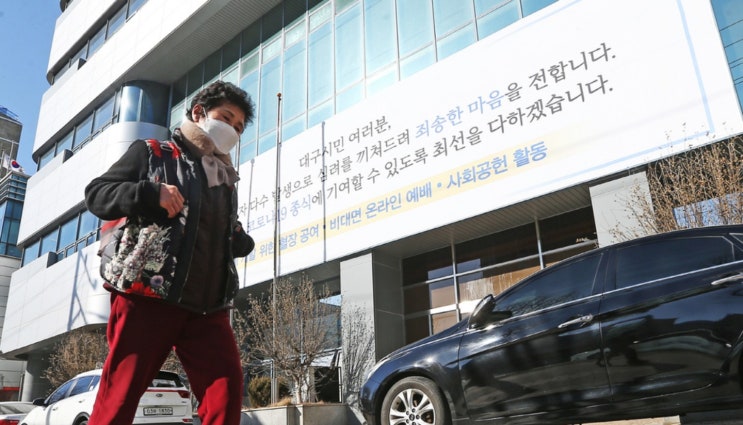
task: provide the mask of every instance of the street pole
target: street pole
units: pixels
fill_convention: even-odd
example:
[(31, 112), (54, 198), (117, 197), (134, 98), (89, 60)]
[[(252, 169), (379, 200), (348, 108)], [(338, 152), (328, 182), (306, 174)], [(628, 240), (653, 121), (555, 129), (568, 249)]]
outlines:
[[(275, 185), (275, 206), (274, 229), (273, 252), (274, 259), (273, 270), (272, 293), (272, 320), (273, 342), (274, 352), (276, 349), (276, 307), (277, 287), (279, 274), (280, 246), (280, 229), (279, 225), (280, 219), (280, 162), (281, 140), (281, 109), (282, 95), (279, 91), (277, 94), (277, 118), (276, 141), (276, 162)], [(275, 369), (275, 361), (273, 364), (271, 378), (271, 400), (273, 405), (278, 402), (278, 386), (277, 371)]]

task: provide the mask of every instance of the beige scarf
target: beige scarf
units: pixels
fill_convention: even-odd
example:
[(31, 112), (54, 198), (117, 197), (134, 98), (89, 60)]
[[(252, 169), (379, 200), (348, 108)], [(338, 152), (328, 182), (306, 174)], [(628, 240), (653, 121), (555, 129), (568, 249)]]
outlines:
[(189, 150), (197, 159), (201, 159), (202, 165), (206, 174), (209, 187), (213, 187), (223, 184), (230, 186), (237, 182), (239, 178), (229, 156), (216, 152), (214, 144), (210, 137), (197, 125), (190, 120), (186, 119), (181, 125), (180, 129), (183, 136), (184, 142)]

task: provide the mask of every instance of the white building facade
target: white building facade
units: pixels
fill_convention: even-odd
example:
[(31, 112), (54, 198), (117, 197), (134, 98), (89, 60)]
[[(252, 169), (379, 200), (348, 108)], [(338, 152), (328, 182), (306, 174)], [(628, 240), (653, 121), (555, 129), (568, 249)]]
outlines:
[(611, 229), (633, 223), (617, 201), (643, 183), (644, 164), (737, 135), (743, 130), (733, 41), (743, 8), (735, 1), (707, 0), (463, 0), (75, 0), (62, 2), (64, 9), (57, 22), (47, 71), (51, 86), (43, 97), (34, 148), (38, 169), (29, 181), (18, 241), (25, 251), (22, 267), (12, 275), (0, 350), (6, 356), (28, 362), (22, 398), (31, 399), (47, 392), (41, 376), (51, 346), (72, 329), (105, 326), (110, 301), (98, 273), (98, 220), (85, 210), (83, 189), (90, 180), (105, 171), (136, 138), (166, 138), (183, 119), (192, 95), (216, 78), (231, 81), (249, 92), (257, 105), (257, 117), (234, 153), (239, 169), (240, 217), (257, 243), (253, 254), (238, 260), (242, 294), (266, 290), (274, 277), (303, 273), (336, 289), (345, 307), (363, 305), (375, 334), (375, 357), (444, 328), (466, 316), (484, 293), (497, 292), (545, 265), (595, 246), (613, 243)]

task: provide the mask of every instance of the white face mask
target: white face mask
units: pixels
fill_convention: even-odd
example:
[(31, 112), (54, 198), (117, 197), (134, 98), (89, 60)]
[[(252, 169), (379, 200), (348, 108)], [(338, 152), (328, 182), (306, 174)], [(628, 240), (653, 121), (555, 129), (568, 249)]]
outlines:
[(211, 118), (207, 116), (204, 120), (197, 124), (212, 140), (214, 142), (216, 153), (228, 154), (233, 147), (239, 142), (239, 135), (232, 126), (220, 120)]

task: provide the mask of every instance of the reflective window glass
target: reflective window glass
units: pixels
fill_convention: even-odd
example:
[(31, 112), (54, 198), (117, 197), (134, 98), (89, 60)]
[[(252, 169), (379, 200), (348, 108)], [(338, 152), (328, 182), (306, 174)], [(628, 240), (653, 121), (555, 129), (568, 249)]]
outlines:
[(616, 277), (616, 288), (622, 288), (637, 284), (723, 264), (736, 260), (734, 248), (728, 241), (721, 237), (689, 237), (685, 238), (676, 238), (632, 245), (618, 249), (615, 269)]
[(40, 244), (40, 240), (28, 246), (24, 249), (23, 254), (23, 264), (24, 266), (29, 263), (38, 258), (39, 254)]
[(433, 45), (430, 46), (407, 58), (402, 60), (400, 64), (400, 80), (404, 79), (422, 70), (435, 63), (436, 57)]
[(131, 16), (148, 0), (129, 0), (129, 16)]
[(54, 230), (44, 236), (41, 240), (41, 248), (40, 252), (43, 253), (52, 252), (56, 252), (57, 250), (58, 233), (58, 229), (54, 229)]
[(77, 238), (77, 230), (78, 218), (77, 216), (72, 219), (66, 222), (60, 227), (59, 238), (59, 249), (63, 249), (69, 245), (73, 245)]
[(455, 310), (431, 315), (432, 333), (437, 333), (447, 329), (454, 325), (458, 322), (457, 318), (457, 314)]
[(105, 25), (94, 35), (93, 35), (89, 42), (88, 53), (89, 58), (105, 43), (106, 29)]
[(77, 239), (81, 238), (90, 233), (96, 231), (98, 227), (99, 219), (94, 215), (87, 210), (81, 213), (79, 230), (78, 232)]
[(471, 273), (458, 277), (459, 302), (478, 300), (489, 294), (497, 295), (529, 276), (540, 270), (539, 258), (531, 258), (516, 262), (506, 264), (501, 267), (491, 268)]
[(363, 100), (364, 96), (364, 83), (359, 83), (342, 92), (337, 95), (336, 104), (336, 114), (358, 103)]
[(282, 97), (283, 97), (282, 104), (283, 110), (282, 119), (288, 120), (297, 116), (307, 110), (306, 109), (306, 51), (304, 43), (296, 43), (286, 51), (284, 57), (284, 71)]
[[(242, 163), (254, 157), (257, 153), (256, 149), (257, 147), (257, 136), (258, 126), (255, 122), (247, 126), (241, 136), (240, 143), (241, 144), (239, 156), (239, 162)], [(244, 74), (239, 86), (249, 94), (250, 94), (254, 102), (257, 101), (256, 97), (258, 94), (259, 80), (259, 76), (258, 72), (254, 70), (248, 74)]]
[(76, 126), (74, 139), (73, 142), (73, 148), (79, 146), (91, 135), (92, 131), (93, 115), (91, 114), (85, 118), (82, 122)]
[(126, 5), (117, 11), (115, 15), (109, 19), (107, 38), (109, 38), (119, 30), (126, 20)]
[(433, 14), (430, 0), (406, 0), (397, 2), (397, 19), (398, 23), (400, 56), (404, 57), (426, 45), (433, 42), (434, 37), (433, 24)]
[(520, 1), (516, 0), (474, 0), (476, 16), (480, 16), (496, 7), (501, 7), (505, 4), (515, 5), (517, 8)]
[(57, 142), (57, 147), (56, 151), (58, 155), (59, 154), (61, 153), (65, 150), (71, 150), (72, 148), (73, 142), (73, 138), (74, 134), (73, 131), (71, 131), (68, 133), (61, 139)]
[(437, 37), (441, 37), (474, 20), (474, 16), (472, 2), (469, 1), (465, 2), (446, 0), (433, 0), (433, 13), (435, 20), (435, 28)]
[(41, 157), (39, 159), (38, 165), (38, 169), (40, 169), (51, 161), (55, 156), (54, 147), (52, 147), (52, 148), (43, 153)]
[[(364, 14), (366, 37), (365, 35), (366, 71), (367, 75), (371, 74), (395, 61), (396, 57), (396, 40), (397, 40), (395, 16), (395, 2), (392, 0), (365, 0), (364, 5), (365, 10)], [(381, 32), (380, 29), (386, 29)]]
[(204, 62), (204, 78), (205, 82), (210, 82), (218, 78), (221, 70), (221, 50), (217, 50), (217, 51), (211, 54)]
[(305, 130), (305, 123), (304, 114), (300, 115), (300, 116), (289, 121), (285, 121), (285, 122), (282, 128), (282, 141), (287, 140), (299, 134)]
[(363, 78), (363, 62), (360, 58), (360, 52), (363, 52), (361, 10), (360, 5), (356, 4), (345, 11), (336, 17), (335, 42), (335, 59), (336, 81), (336, 90), (340, 91)]
[(277, 95), (281, 90), (281, 63), (278, 57), (268, 63), (263, 65), (261, 69), (261, 79), (259, 101), (260, 105), (257, 107), (261, 114), (258, 114), (258, 128), (259, 134), (274, 131), (276, 127), (278, 115), (278, 99)]
[(522, 4), (522, 13), (524, 17), (528, 16), (532, 14), (537, 11), (542, 9), (557, 1), (558, 0), (521, 0)]
[(406, 343), (410, 343), (421, 339), (426, 337), (430, 335), (429, 318), (426, 314), (426, 316), (411, 318), (405, 320), (405, 337)]
[(561, 265), (547, 269), (538, 275), (513, 288), (496, 299), (496, 310), (511, 311), (515, 316), (528, 313), (584, 298), (592, 294), (601, 255), (595, 254)]
[(451, 248), (447, 247), (419, 255), (414, 257), (403, 259), (403, 284), (405, 285), (418, 283), (436, 279), (441, 277), (450, 276), (454, 274), (451, 255)]
[(437, 42), (438, 60), (445, 58), (463, 49), (476, 41), (476, 37), (474, 25), (469, 25), (451, 34), (445, 38), (440, 40)]
[(332, 99), (308, 111), (308, 129), (316, 125), (329, 118), (333, 115), (334, 105)]
[(110, 123), (113, 115), (114, 107), (114, 98), (113, 96), (110, 98), (96, 110), (94, 122), (93, 127), (96, 131), (100, 129), (109, 123)]
[(519, 3), (516, 1), (512, 1), (507, 3), (488, 14), (479, 18), (477, 27), (478, 33), (478, 38), (481, 39), (502, 29), (519, 19)]
[(331, 64), (333, 63), (332, 33), (330, 25), (327, 24), (316, 31), (310, 34), (308, 44), (308, 99), (310, 107), (317, 105), (331, 98), (333, 91), (333, 68)]

